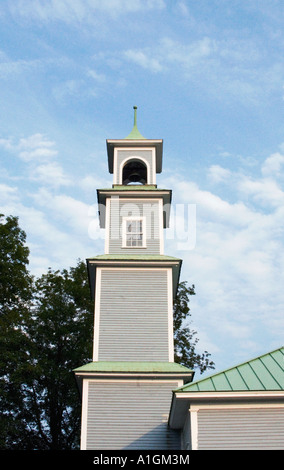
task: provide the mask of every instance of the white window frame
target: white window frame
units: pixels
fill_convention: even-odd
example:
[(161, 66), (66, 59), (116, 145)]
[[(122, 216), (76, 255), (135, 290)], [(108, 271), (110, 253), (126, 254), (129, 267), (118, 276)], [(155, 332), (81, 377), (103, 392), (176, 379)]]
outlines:
[[(137, 249), (146, 248), (146, 218), (145, 216), (133, 217), (129, 216), (131, 217), (123, 217), (122, 224), (122, 248), (133, 249)], [(129, 221), (142, 221), (142, 245), (140, 246), (131, 246), (127, 245), (127, 232), (126, 228)]]

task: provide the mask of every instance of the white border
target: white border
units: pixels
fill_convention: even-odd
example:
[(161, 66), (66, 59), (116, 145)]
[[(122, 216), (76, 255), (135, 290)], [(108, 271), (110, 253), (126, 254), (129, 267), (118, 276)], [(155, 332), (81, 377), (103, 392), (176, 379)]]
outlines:
[(82, 393), (82, 400), (81, 421), (81, 439), (80, 448), (81, 450), (85, 450), (87, 446), (87, 430), (88, 410), (88, 406), (89, 384), (89, 380), (83, 380), (82, 387), (83, 388)]
[(105, 268), (102, 268), (98, 267), (97, 270), (96, 280), (95, 299), (94, 321), (94, 330), (93, 351), (93, 361), (98, 361), (99, 343), (99, 335), (100, 313), (100, 309), (101, 287), (101, 270)]
[[(147, 184), (156, 184), (156, 148), (154, 147), (114, 147), (113, 174), (113, 185), (122, 184), (122, 174), (124, 165), (126, 161), (134, 158), (142, 161), (146, 164), (147, 170)], [(123, 151), (129, 151), (133, 152), (138, 151), (151, 151), (152, 163), (152, 176), (150, 170), (150, 163), (146, 161), (144, 157), (136, 155), (132, 155), (125, 158), (121, 163), (119, 169), (118, 164), (117, 152), (122, 150)]]
[(143, 268), (117, 267), (97, 267), (96, 286), (95, 302), (94, 325), (94, 333), (93, 356), (93, 361), (99, 361), (99, 346), (100, 324), (100, 311), (101, 289), (101, 278), (102, 270), (108, 271), (106, 270), (127, 271), (131, 270), (140, 271), (154, 271), (152, 270), (166, 271), (167, 273), (168, 304), (168, 357), (169, 362), (174, 362), (174, 351), (173, 328), (173, 296), (172, 273), (172, 268), (163, 268), (159, 267), (155, 268), (147, 267)]
[(106, 198), (106, 212), (105, 231), (105, 254), (109, 254), (109, 249), (110, 231), (110, 200), (111, 200), (110, 198)]
[(198, 409), (196, 410), (190, 409), (190, 431), (189, 442), (191, 439), (191, 450), (198, 450)]
[(163, 255), (164, 253), (164, 240), (163, 221), (163, 201), (162, 199), (158, 199), (159, 203), (158, 201), (160, 211), (159, 218), (160, 216), (159, 225), (159, 231), (160, 249), (160, 255)]
[(169, 352), (169, 362), (174, 362), (174, 341), (173, 320), (173, 295), (172, 276), (172, 272), (171, 268), (166, 268), (167, 270), (167, 274), (168, 296), (168, 330)]

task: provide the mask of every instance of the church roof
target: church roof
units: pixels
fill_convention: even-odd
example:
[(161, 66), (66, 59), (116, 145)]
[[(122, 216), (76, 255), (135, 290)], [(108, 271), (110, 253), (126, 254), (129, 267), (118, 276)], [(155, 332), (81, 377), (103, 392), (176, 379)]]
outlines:
[(91, 377), (102, 378), (110, 378), (114, 377), (118, 378), (141, 378), (154, 380), (159, 379), (183, 380), (185, 382), (189, 382), (193, 379), (194, 372), (186, 367), (174, 362), (128, 361), (94, 361), (73, 370), (80, 391), (82, 391), (82, 379)]
[(272, 351), (223, 371), (179, 388), (176, 392), (192, 392), (244, 391), (259, 391), (284, 390), (284, 346)]
[(147, 361), (143, 362), (139, 361), (95, 361), (84, 365), (74, 370), (74, 372), (126, 372), (130, 373), (132, 372), (155, 373), (179, 373), (188, 374), (192, 375), (193, 373), (190, 369), (177, 363), (171, 362), (153, 362)]
[(155, 254), (149, 255), (150, 254), (145, 255), (129, 254), (106, 254), (102, 255), (98, 255), (94, 257), (90, 258), (87, 259), (90, 260), (121, 260), (125, 261), (129, 260), (133, 260), (137, 261), (141, 260), (148, 261), (174, 261), (181, 262), (181, 259), (172, 256)]
[(284, 346), (272, 351), (203, 379), (198, 380), (185, 385), (173, 391), (173, 398), (170, 411), (169, 420), (169, 427), (176, 429), (181, 429), (184, 425), (188, 410), (193, 403), (201, 403), (214, 404), (228, 400), (236, 400), (245, 405), (250, 400), (255, 400), (264, 402), (268, 400), (280, 399), (283, 400), (284, 380)]
[(134, 106), (134, 124), (132, 130), (128, 136), (122, 139), (107, 139), (106, 144), (107, 142), (108, 164), (110, 173), (114, 173), (113, 172), (114, 148), (127, 147), (131, 148), (136, 147), (141, 147), (141, 149), (146, 149), (149, 147), (155, 147), (156, 151), (156, 172), (161, 174), (162, 168), (163, 139), (148, 139), (142, 136), (137, 126), (137, 106)]

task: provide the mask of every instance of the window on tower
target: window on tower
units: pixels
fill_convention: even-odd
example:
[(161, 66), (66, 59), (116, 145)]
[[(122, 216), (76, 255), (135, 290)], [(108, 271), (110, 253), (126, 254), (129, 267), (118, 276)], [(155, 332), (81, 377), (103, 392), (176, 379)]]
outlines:
[(127, 217), (123, 219), (123, 247), (132, 248), (146, 247), (145, 238), (145, 221), (144, 217), (138, 218), (130, 218)]

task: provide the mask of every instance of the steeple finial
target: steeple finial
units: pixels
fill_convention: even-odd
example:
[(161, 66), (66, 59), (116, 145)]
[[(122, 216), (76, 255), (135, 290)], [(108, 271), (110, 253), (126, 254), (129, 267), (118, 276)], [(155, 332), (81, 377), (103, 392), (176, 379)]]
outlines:
[(129, 139), (136, 140), (145, 139), (141, 134), (138, 129), (137, 126), (137, 106), (133, 106), (134, 112), (134, 123), (133, 128), (131, 132), (125, 139)]
[(134, 112), (134, 126), (137, 127), (137, 106), (133, 106)]

